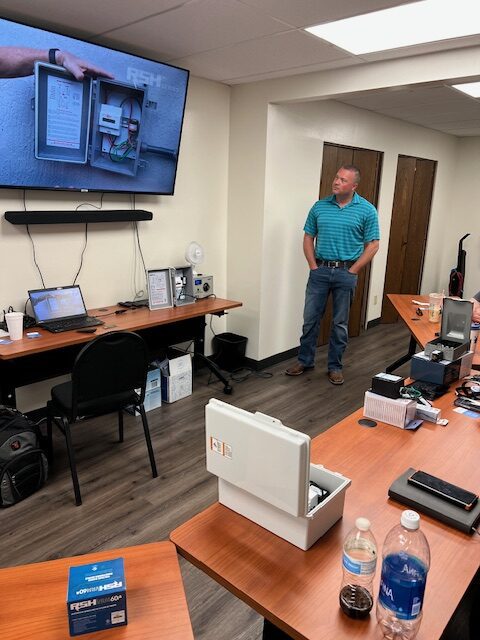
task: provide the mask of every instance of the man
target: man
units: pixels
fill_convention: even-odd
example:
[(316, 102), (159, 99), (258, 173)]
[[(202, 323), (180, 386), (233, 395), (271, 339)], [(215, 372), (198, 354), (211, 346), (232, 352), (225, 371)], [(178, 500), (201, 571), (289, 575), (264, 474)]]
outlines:
[(27, 47), (0, 47), (0, 78), (12, 78), (32, 75), (34, 71), (34, 65), (35, 61), (48, 62), (62, 66), (74, 76), (78, 81), (82, 81), (86, 74), (94, 77), (101, 76), (113, 79), (114, 76), (107, 71), (87, 61), (81, 59), (66, 51), (58, 49), (42, 50), (26, 48)]
[(332, 293), (333, 315), (328, 354), (328, 380), (337, 386), (343, 384), (342, 357), (348, 342), (348, 320), (359, 271), (371, 261), (379, 247), (379, 232), (377, 211), (373, 205), (356, 193), (360, 178), (360, 171), (353, 165), (344, 165), (339, 168), (332, 185), (333, 194), (315, 203), (309, 213), (304, 228), (303, 250), (310, 269), (305, 298), (304, 321), (297, 364), (286, 370), (286, 375), (297, 376), (309, 369), (313, 368), (320, 322), (324, 314), (328, 296)]

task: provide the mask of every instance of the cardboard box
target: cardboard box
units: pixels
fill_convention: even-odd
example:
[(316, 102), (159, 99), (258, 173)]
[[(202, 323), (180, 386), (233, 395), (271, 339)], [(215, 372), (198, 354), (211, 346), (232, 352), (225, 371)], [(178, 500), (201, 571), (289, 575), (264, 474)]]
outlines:
[[(159, 367), (153, 364), (148, 367), (147, 379), (144, 406), (146, 412), (147, 412), (160, 407), (162, 403), (161, 384), (161, 375)], [(133, 415), (138, 416), (140, 415), (139, 411), (133, 409), (133, 407), (130, 407), (126, 410)], [(136, 389), (137, 393), (140, 393), (140, 389)]]
[(70, 567), (67, 592), (67, 607), (70, 635), (75, 636), (126, 625), (127, 621), (126, 588), (123, 557), (92, 564)]
[(146, 412), (159, 407), (160, 407), (162, 402), (161, 391), (161, 376), (159, 367), (152, 366), (148, 372), (144, 405)]
[(160, 364), (161, 378), (161, 391), (162, 401), (168, 403), (173, 403), (192, 394), (192, 366), (190, 353), (170, 360), (165, 360)]
[(425, 420), (430, 422), (437, 423), (441, 418), (441, 410), (432, 406), (428, 406), (417, 402), (416, 414), (416, 418), (421, 420)]
[(365, 395), (363, 415), (367, 418), (387, 423), (397, 427), (404, 428), (408, 427), (409, 423), (415, 419), (416, 409), (417, 404), (415, 400), (404, 398), (392, 399), (367, 391)]

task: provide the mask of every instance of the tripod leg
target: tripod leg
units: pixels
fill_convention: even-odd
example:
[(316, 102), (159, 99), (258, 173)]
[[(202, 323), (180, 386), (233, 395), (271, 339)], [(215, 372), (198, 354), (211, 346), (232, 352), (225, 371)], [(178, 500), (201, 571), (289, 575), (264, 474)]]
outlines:
[(195, 357), (201, 359), (215, 376), (225, 385), (223, 390), (225, 394), (230, 395), (233, 393), (233, 388), (230, 383), (228, 379), (223, 375), (221, 371), (217, 366), (211, 359), (206, 356), (202, 354), (196, 353)]

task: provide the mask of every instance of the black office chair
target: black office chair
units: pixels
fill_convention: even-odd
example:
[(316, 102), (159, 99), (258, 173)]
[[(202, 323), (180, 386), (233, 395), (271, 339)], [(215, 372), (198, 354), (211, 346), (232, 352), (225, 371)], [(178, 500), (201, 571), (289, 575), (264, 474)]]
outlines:
[(53, 387), (51, 391), (52, 398), (47, 404), (47, 428), (49, 455), (51, 460), (53, 456), (52, 423), (56, 424), (65, 436), (75, 496), (76, 506), (82, 503), (70, 430), (70, 426), (80, 417), (93, 417), (118, 411), (119, 442), (123, 442), (123, 410), (129, 406), (135, 407), (141, 416), (153, 477), (158, 477), (144, 405), (148, 363), (148, 351), (145, 342), (138, 334), (124, 331), (104, 334), (87, 344), (76, 357), (70, 381)]

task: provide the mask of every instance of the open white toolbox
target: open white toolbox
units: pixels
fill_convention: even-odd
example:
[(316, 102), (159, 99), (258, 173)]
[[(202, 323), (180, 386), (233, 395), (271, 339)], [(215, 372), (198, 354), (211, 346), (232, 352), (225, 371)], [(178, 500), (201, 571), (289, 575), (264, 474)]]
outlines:
[[(310, 463), (310, 436), (285, 426), (278, 420), (257, 412), (253, 414), (213, 398), (206, 407), (206, 452), (207, 470), (218, 476), (219, 502), (300, 548), (306, 550), (342, 517), (346, 492), (351, 480), (322, 466)], [(328, 491), (330, 495), (308, 512), (308, 497), (310, 480)]]

